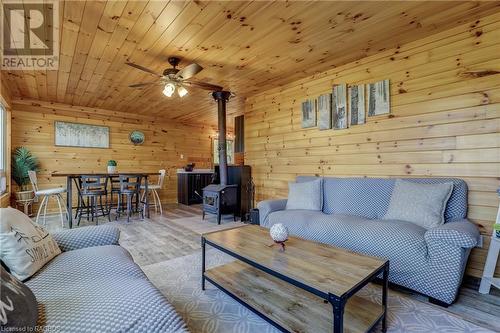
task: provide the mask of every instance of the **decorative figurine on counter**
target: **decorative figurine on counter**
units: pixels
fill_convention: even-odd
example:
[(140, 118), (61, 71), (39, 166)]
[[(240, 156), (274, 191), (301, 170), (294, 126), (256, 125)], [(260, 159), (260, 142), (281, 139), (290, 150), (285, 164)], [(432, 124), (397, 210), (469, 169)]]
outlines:
[(187, 164), (184, 168), (184, 169), (186, 172), (190, 172), (193, 171), (194, 167), (195, 167), (195, 163), (191, 163)]

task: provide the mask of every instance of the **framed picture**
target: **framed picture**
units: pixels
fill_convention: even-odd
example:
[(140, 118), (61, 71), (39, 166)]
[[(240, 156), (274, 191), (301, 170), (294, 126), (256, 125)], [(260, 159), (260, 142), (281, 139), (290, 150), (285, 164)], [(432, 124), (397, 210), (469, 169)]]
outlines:
[(340, 84), (342, 85), (337, 85), (333, 87), (332, 105), (333, 121), (333, 129), (344, 129), (348, 127), (347, 120), (347, 84)]
[(389, 80), (384, 80), (377, 82), (368, 84), (368, 116), (375, 116), (384, 114), (388, 114), (390, 111), (390, 93)]
[(302, 102), (302, 128), (308, 128), (316, 126), (316, 116), (315, 101), (311, 99)]
[(109, 148), (109, 127), (105, 126), (101, 126), (66, 122), (59, 121), (55, 121), (54, 128), (55, 126), (55, 145), (58, 146), (82, 147), (89, 148)]
[(365, 85), (355, 85), (349, 87), (349, 101), (348, 106), (349, 110), (350, 124), (353, 125), (365, 124)]
[(318, 126), (320, 130), (332, 129), (332, 115), (331, 102), (332, 96), (329, 92), (328, 94), (324, 94), (319, 96), (316, 101), (317, 105), (318, 115), (319, 120), (318, 122)]

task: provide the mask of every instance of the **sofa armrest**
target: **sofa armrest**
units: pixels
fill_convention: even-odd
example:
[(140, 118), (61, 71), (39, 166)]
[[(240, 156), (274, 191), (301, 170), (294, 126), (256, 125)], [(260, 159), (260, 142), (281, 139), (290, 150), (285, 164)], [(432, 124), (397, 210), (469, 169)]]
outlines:
[(466, 219), (461, 219), (452, 221), (451, 221), (435, 228), (429, 229), (424, 236), (427, 243), (438, 241), (441, 241), (456, 246), (464, 248), (474, 248), (478, 243), (480, 234), (477, 226)]
[(53, 233), (52, 235), (55, 240), (63, 252), (89, 247), (107, 245), (119, 245), (120, 230), (114, 226), (103, 225), (101, 226), (91, 226), (67, 230)]
[(266, 224), (267, 220), (269, 214), (275, 211), (284, 210), (286, 207), (287, 199), (279, 199), (275, 200), (268, 200), (260, 201), (257, 205), (258, 210), (259, 208), (259, 215), (260, 225), (263, 226)]

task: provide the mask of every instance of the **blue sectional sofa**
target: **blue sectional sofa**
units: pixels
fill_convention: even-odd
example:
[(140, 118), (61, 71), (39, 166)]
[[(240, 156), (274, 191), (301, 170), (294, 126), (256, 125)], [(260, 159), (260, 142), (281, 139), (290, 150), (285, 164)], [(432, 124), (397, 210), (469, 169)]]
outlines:
[(42, 326), (48, 331), (80, 333), (93, 332), (187, 332), (185, 324), (173, 307), (160, 292), (148, 279), (126, 250), (118, 245), (119, 231), (116, 227), (103, 225), (68, 230), (52, 234), (63, 252), (52, 260), (33, 276), (25, 282), (35, 295), (39, 308), (38, 324)]
[[(295, 210), (285, 210), (287, 199), (262, 201), (258, 205), (261, 226), (270, 227), (278, 222), (286, 225), (292, 235), (348, 249), (360, 253), (390, 259), (390, 281), (429, 296), (433, 302), (452, 304), (456, 298), (471, 248), (475, 247), (479, 238), (478, 228), (466, 219), (467, 211), (467, 185), (463, 180), (438, 178), (407, 178), (403, 180), (421, 183), (431, 183), (454, 182), (453, 190), (445, 208), (445, 224), (428, 230), (411, 222), (382, 219), (388, 208), (396, 179), (368, 178), (323, 178), (323, 211)], [(315, 177), (298, 176), (296, 181), (301, 182), (318, 179)]]

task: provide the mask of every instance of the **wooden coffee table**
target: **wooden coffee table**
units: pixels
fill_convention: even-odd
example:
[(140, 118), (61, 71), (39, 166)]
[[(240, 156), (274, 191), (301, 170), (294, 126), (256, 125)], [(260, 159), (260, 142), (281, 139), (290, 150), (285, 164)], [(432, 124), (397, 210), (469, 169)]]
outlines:
[[(202, 289), (205, 290), (205, 279), (282, 331), (299, 332), (331, 332), (333, 327), (334, 333), (344, 332), (368, 332), (381, 321), (383, 332), (386, 329), (389, 261), (359, 254), (331, 246), (294, 237), (290, 237), (286, 244), (286, 251), (280, 251), (281, 246), (272, 246), (273, 242), (269, 235), (269, 230), (255, 225), (251, 225), (209, 233), (202, 235)], [(355, 294), (379, 275), (383, 276), (382, 306)], [(206, 246), (207, 244), (239, 260), (206, 270), (205, 266)]]

